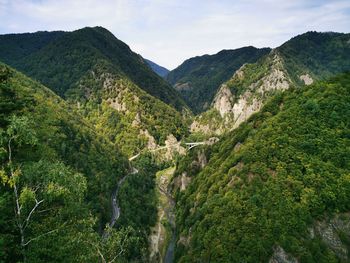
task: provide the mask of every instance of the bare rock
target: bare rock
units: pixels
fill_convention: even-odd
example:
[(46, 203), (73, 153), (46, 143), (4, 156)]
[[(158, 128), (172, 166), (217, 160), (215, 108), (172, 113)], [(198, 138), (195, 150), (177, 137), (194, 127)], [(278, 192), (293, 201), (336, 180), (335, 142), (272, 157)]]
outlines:
[(174, 87), (177, 91), (188, 91), (192, 89), (192, 87), (191, 87), (189, 82), (184, 82), (186, 83), (176, 83)]
[(298, 263), (299, 261), (297, 259), (285, 252), (283, 248), (279, 246), (277, 246), (274, 248), (274, 252), (272, 256), (269, 261), (269, 263)]
[(348, 236), (350, 238), (350, 214), (341, 214), (343, 215), (338, 215), (328, 221), (320, 221), (316, 223), (314, 227), (314, 231), (331, 250), (333, 250), (336, 255), (346, 261), (348, 260), (348, 251), (347, 247), (341, 240), (338, 233), (341, 232)]
[(234, 98), (232, 93), (228, 87), (226, 86), (228, 85), (223, 84), (220, 88), (214, 99), (213, 103), (213, 107), (217, 110), (218, 110), (221, 116), (221, 117), (225, 117), (225, 115), (232, 112), (233, 104), (233, 100)]
[(141, 122), (141, 114), (138, 112), (135, 116), (135, 117), (132, 123), (132, 127), (136, 127), (140, 126)]
[(183, 172), (181, 176), (181, 180), (180, 191), (185, 191), (188, 185), (189, 185), (191, 181), (191, 177), (188, 177), (186, 172)]
[(184, 155), (186, 154), (186, 150), (185, 148), (181, 146), (181, 142), (177, 140), (175, 136), (173, 134), (169, 134), (167, 137), (167, 139), (165, 141), (166, 150), (165, 157), (167, 160), (171, 160), (175, 155), (176, 154)]
[(140, 135), (146, 137), (146, 138), (148, 141), (147, 145), (147, 149), (152, 150), (156, 149), (158, 146), (154, 137), (149, 133), (147, 129), (145, 130), (140, 130)]
[(111, 98), (109, 98), (105, 101), (114, 109), (120, 112), (125, 112), (127, 109), (126, 105), (119, 97), (119, 96), (113, 99)]
[(299, 76), (299, 79), (303, 81), (305, 85), (311, 85), (314, 81), (309, 74), (306, 74)]

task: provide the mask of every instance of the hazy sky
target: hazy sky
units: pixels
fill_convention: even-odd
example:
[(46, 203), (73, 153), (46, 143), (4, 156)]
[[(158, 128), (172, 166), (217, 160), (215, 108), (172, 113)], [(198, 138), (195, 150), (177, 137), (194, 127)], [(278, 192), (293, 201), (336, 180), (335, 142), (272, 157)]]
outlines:
[(93, 26), (100, 25), (112, 31), (116, 37), (127, 43), (134, 51), (151, 60), (170, 69), (176, 67), (187, 58), (208, 53), (212, 54), (224, 49), (232, 49), (250, 45), (261, 47), (269, 46), (274, 48), (296, 35), (310, 30), (350, 32), (350, 0), (221, 0), (92, 0), (0, 0), (0, 33), (25, 32), (32, 32), (40, 30), (73, 30), (87, 26)]

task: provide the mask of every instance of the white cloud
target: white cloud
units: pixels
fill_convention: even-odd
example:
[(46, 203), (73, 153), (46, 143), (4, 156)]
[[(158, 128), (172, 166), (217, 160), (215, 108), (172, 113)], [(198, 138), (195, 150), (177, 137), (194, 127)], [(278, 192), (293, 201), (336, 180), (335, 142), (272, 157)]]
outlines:
[(101, 25), (113, 32), (116, 36), (128, 44), (137, 52), (161, 65), (173, 68), (189, 57), (206, 53), (215, 53), (222, 49), (236, 48), (248, 45), (275, 47), (297, 34), (310, 30), (348, 32), (350, 27), (350, 1), (340, 0), (327, 1), (323, 0), (296, 0), (292, 1), (276, 0), (238, 0), (234, 1), (226, 0), (219, 1), (203, 0), (182, 1), (172, 0), (65, 0), (58, 1), (51, 0), (0, 0), (0, 32), (5, 33), (44, 30), (72, 30), (87, 26)]

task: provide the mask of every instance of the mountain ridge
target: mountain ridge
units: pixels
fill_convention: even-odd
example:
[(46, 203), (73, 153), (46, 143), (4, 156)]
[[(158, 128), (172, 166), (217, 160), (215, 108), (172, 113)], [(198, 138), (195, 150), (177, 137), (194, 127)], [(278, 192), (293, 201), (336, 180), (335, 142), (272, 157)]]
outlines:
[(345, 73), (324, 81), (318, 81), (308, 86), (290, 89), (272, 96), (259, 112), (252, 115), (235, 130), (223, 135), (214, 146), (195, 150), (179, 162), (173, 183), (174, 194), (177, 199), (177, 229), (178, 233), (175, 262), (209, 261), (222, 262), (270, 262), (289, 262), (348, 262), (349, 243), (347, 238), (350, 234), (349, 221), (349, 205), (350, 191), (349, 164), (350, 94), (350, 73)]
[(224, 49), (213, 55), (206, 55), (193, 57), (186, 60), (174, 70), (170, 71), (166, 78), (182, 95), (182, 96), (192, 110), (198, 113), (208, 108), (220, 84), (229, 79), (236, 70), (245, 63), (254, 62), (260, 57), (267, 53), (271, 49), (267, 48), (258, 49), (252, 46), (248, 46), (236, 49)]
[(267, 99), (276, 93), (280, 92), (295, 86), (299, 87), (312, 84), (314, 81), (327, 78), (335, 74), (344, 72), (350, 70), (350, 34), (308, 32), (295, 37), (278, 47), (272, 50), (269, 54), (262, 57), (255, 63), (245, 64), (234, 73), (232, 77), (221, 85), (208, 111), (196, 117), (191, 126), (192, 132), (203, 132), (209, 134), (221, 134), (237, 127), (254, 113), (259, 111)]
[[(160, 77), (151, 70), (141, 56), (131, 51), (128, 45), (116, 38), (113, 34), (103, 27), (87, 27), (70, 32), (59, 31), (31, 33), (0, 36), (0, 59), (6, 63), (26, 73), (56, 91), (60, 96), (64, 97), (66, 92), (94, 65), (98, 64), (103, 65), (108, 65), (115, 71), (125, 75), (137, 85), (150, 94), (173, 106), (181, 111), (186, 105), (175, 91)], [(48, 37), (50, 41), (43, 41), (45, 45), (39, 47), (39, 49), (31, 49), (31, 43), (27, 38), (35, 39), (37, 35)], [(19, 50), (18, 46), (28, 46), (26, 56), (16, 56), (16, 54), (7, 53), (9, 43), (11, 43), (12, 49)], [(70, 70), (66, 70), (68, 65), (70, 65)], [(56, 38), (52, 37), (53, 34), (58, 36)]]

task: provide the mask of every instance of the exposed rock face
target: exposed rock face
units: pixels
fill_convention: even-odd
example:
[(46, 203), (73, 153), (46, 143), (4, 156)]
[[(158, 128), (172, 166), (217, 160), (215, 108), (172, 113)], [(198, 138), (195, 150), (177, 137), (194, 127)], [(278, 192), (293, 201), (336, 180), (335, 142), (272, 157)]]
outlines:
[(186, 149), (179, 144), (182, 142), (178, 141), (177, 141), (176, 137), (172, 134), (170, 134), (166, 137), (168, 138), (165, 140), (166, 151), (165, 155), (165, 159), (170, 160), (177, 154), (183, 155), (186, 154)]
[[(103, 73), (102, 75), (101, 73), (100, 79), (104, 79), (103, 84), (103, 89), (108, 89), (114, 86), (115, 81), (112, 75), (108, 73)], [(95, 74), (93, 71), (93, 75), (95, 76)]]
[[(236, 129), (241, 123), (245, 121), (253, 114), (259, 111), (270, 94), (279, 90), (287, 90), (290, 86), (291, 80), (284, 69), (283, 61), (277, 52), (273, 50), (266, 60), (266, 64), (270, 66), (265, 75), (251, 83), (246, 87), (245, 87), (240, 95), (237, 95), (232, 92), (230, 87), (235, 87), (235, 83), (240, 83), (246, 76), (245, 72), (248, 64), (243, 65), (240, 69), (238, 69), (228, 83), (221, 86), (212, 103), (212, 107), (219, 112), (220, 115), (223, 120), (218, 124), (214, 125), (215, 127), (207, 124), (203, 125), (200, 118), (193, 122), (190, 128), (192, 132), (196, 132), (200, 131), (206, 134), (215, 134), (219, 135), (228, 130)], [(309, 77), (306, 81), (310, 82)]]
[(109, 98), (106, 100), (109, 105), (116, 110), (120, 112), (125, 112), (127, 109), (126, 104), (121, 100), (119, 96), (113, 99), (111, 98)]
[[(346, 213), (342, 214), (338, 214), (334, 217), (330, 219), (315, 222), (308, 230), (309, 234), (308, 238), (314, 239), (315, 238), (320, 238), (327, 247), (333, 251), (342, 262), (348, 262), (349, 258), (348, 253), (349, 253), (348, 248), (344, 243), (340, 237), (340, 233), (350, 239), (350, 213)], [(273, 254), (269, 261), (271, 263), (297, 263), (298, 260), (284, 251), (282, 247), (276, 246)]]
[(149, 130), (140, 130), (140, 135), (146, 137), (146, 138), (148, 141), (147, 145), (147, 149), (152, 150), (156, 149), (158, 146), (155, 139), (148, 131)]
[(310, 75), (309, 74), (306, 74), (299, 76), (300, 80), (301, 80), (303, 81), (305, 85), (310, 85), (314, 82)]
[[(192, 179), (188, 174), (189, 173), (185, 171), (180, 175), (175, 178), (173, 182), (174, 190), (179, 189), (180, 191), (184, 191), (190, 183)], [(207, 158), (204, 152), (202, 150), (197, 152), (197, 158), (195, 158), (190, 165), (189, 169), (198, 169), (196, 170), (203, 169), (207, 164)], [(216, 141), (217, 138), (213, 139), (210, 141)]]
[(336, 255), (347, 262), (349, 258), (348, 257), (348, 251), (347, 247), (340, 238), (339, 233), (343, 233), (345, 235), (350, 239), (350, 214), (348, 213), (346, 214), (338, 215), (331, 219), (327, 221), (316, 222), (312, 230), (313, 233), (321, 237), (322, 241), (332, 250), (333, 250)]
[(218, 110), (222, 118), (223, 117), (224, 118), (226, 114), (230, 113), (232, 112), (233, 104), (233, 99), (234, 99), (233, 95), (228, 87), (224, 84), (225, 85), (222, 85), (215, 97), (213, 103), (213, 107), (217, 110)]
[(184, 82), (186, 83), (176, 83), (174, 87), (176, 90), (181, 91), (188, 91), (192, 89), (192, 88), (189, 82)]
[(201, 124), (199, 121), (195, 120), (191, 123), (190, 127), (190, 131), (193, 133), (199, 132), (203, 132), (205, 134), (209, 134), (211, 132), (211, 128), (210, 128), (209, 124)]
[(202, 169), (206, 166), (208, 161), (207, 160), (206, 156), (203, 151), (199, 151), (197, 157), (199, 167)]
[(297, 259), (285, 252), (283, 248), (279, 246), (277, 246), (274, 248), (274, 252), (272, 256), (269, 261), (269, 263), (298, 263), (299, 261)]
[(139, 126), (140, 126), (141, 122), (141, 116), (139, 112), (135, 115), (135, 118), (132, 123), (132, 127), (136, 127), (135, 128)]
[(187, 187), (190, 183), (191, 181), (191, 177), (188, 177), (186, 172), (184, 172), (183, 174), (182, 172), (181, 179), (180, 191), (185, 191)]
[[(273, 54), (272, 62), (271, 66), (267, 75), (265, 76), (260, 80), (259, 81), (252, 84), (251, 85), (249, 89), (253, 90), (258, 87), (258, 93), (263, 96), (265, 92), (267, 92), (277, 90), (285, 90), (289, 88), (289, 85), (291, 81), (283, 69), (284, 69), (283, 62), (281, 58), (278, 54), (273, 51), (270, 53)], [(258, 84), (261, 82), (261, 85)]]
[[(232, 129), (237, 128), (241, 123), (245, 121), (254, 113), (259, 111), (263, 105), (262, 100), (258, 99), (250, 90), (247, 91), (243, 94), (237, 99), (235, 97), (227, 86), (223, 85), (220, 89), (215, 98), (213, 103), (213, 107), (220, 113), (220, 115), (224, 120), (223, 126), (216, 130), (214, 133), (219, 135), (226, 130), (224, 128)], [(270, 87), (270, 78), (268, 78), (267, 82), (263, 82), (262, 86), (259, 88), (261, 93), (265, 93), (263, 92)], [(213, 132), (213, 130), (208, 128), (206, 133)], [(196, 123), (197, 126), (194, 127), (198, 129), (199, 124), (201, 123)], [(191, 130), (195, 130), (192, 127), (191, 125)], [(203, 127), (199, 127), (203, 130)]]
[(243, 79), (245, 74), (244, 73), (244, 69), (246, 65), (246, 63), (245, 63), (235, 72), (235, 76), (240, 80), (241, 80)]
[(230, 129), (234, 129), (237, 128), (240, 124), (246, 120), (253, 114), (259, 111), (263, 105), (262, 101), (257, 99), (258, 98), (253, 98), (251, 102), (249, 102), (250, 96), (251, 98), (251, 93), (249, 92), (244, 93), (239, 99), (233, 106), (233, 107), (232, 111), (234, 120), (233, 123), (233, 127)]
[(192, 122), (189, 128), (192, 133), (202, 133), (208, 135), (221, 135), (225, 130), (222, 124), (223, 123), (216, 123), (219, 121), (214, 121), (208, 124), (205, 124), (201, 122), (201, 116), (199, 116), (199, 119)]

